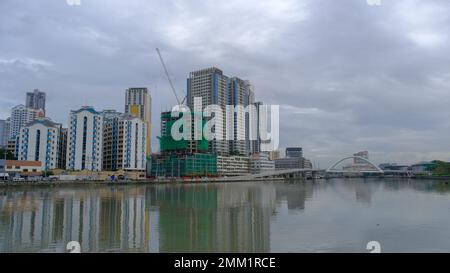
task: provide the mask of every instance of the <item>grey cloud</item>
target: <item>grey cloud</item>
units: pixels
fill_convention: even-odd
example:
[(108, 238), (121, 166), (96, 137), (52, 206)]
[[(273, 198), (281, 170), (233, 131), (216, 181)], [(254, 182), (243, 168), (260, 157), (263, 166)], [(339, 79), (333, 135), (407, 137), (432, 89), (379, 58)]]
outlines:
[(243, 1), (157, 1), (82, 0), (82, 6), (69, 6), (63, 1), (2, 0), (0, 10), (5, 11), (0, 18), (0, 113), (5, 119), (9, 108), (24, 101), (25, 92), (38, 87), (48, 93), (48, 113), (55, 121), (66, 123), (69, 110), (88, 103), (99, 109), (111, 108), (123, 110), (124, 89), (131, 86), (148, 86), (153, 95), (154, 136), (158, 134), (158, 112), (170, 109), (175, 102), (154, 49), (160, 47), (180, 94), (185, 88), (188, 71), (209, 66), (219, 66), (227, 75), (236, 75), (249, 80), (254, 84), (258, 99), (270, 104), (281, 104), (281, 147), (299, 145), (304, 147), (306, 155), (324, 166), (343, 156), (364, 149), (369, 150), (375, 162), (402, 161), (407, 163), (435, 158), (450, 160), (450, 146), (446, 137), (450, 134), (449, 116), (450, 112), (450, 73), (448, 28), (450, 24), (450, 3), (444, 0), (416, 1), (411, 0), (383, 1), (380, 7), (368, 7), (365, 0)]

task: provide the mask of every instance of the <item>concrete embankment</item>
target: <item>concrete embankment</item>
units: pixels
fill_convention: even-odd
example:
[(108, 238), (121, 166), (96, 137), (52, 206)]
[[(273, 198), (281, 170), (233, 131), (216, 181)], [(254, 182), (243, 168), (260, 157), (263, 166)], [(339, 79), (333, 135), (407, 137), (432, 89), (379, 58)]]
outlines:
[(72, 180), (68, 181), (19, 181), (15, 182), (11, 181), (4, 181), (0, 182), (0, 187), (4, 187), (41, 186), (78, 186), (101, 185), (108, 185), (112, 186), (119, 185), (133, 185), (156, 184), (177, 184), (200, 183), (221, 183), (244, 182), (257, 182), (285, 180), (282, 178), (276, 178), (266, 179), (262, 178), (254, 179), (256, 178), (236, 177), (237, 178), (229, 177), (226, 178), (219, 178), (197, 179), (172, 179), (140, 180), (124, 180), (114, 181), (84, 180), (80, 180), (76, 181)]

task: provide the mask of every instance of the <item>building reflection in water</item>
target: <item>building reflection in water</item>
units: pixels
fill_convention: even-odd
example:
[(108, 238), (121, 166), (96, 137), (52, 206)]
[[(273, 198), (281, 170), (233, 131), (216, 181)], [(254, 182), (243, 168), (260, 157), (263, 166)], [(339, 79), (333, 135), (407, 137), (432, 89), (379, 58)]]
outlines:
[(270, 219), (275, 207), (275, 186), (261, 187), (251, 183), (246, 184), (178, 185), (123, 186), (110, 187), (31, 189), (0, 189), (0, 252), (64, 252), (68, 241), (79, 241), (83, 252), (190, 252), (194, 251), (205, 252), (270, 252)]

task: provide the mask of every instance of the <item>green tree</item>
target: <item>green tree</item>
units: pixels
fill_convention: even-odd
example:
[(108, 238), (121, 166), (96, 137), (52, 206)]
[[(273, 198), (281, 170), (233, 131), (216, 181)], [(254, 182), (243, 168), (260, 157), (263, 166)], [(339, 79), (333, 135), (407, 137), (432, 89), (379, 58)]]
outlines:
[(13, 153), (9, 151), (6, 151), (6, 149), (0, 149), (0, 159), (5, 159), (5, 152), (6, 154), (6, 159), (9, 160), (13, 160), (15, 159)]

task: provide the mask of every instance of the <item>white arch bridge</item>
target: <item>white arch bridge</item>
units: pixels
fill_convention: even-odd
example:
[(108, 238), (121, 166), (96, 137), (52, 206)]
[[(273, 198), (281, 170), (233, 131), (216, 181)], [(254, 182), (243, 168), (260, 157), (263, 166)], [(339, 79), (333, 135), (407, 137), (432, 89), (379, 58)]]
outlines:
[[(282, 177), (286, 178), (309, 177), (320, 177), (335, 174), (384, 174), (385, 172), (372, 162), (365, 158), (357, 156), (350, 156), (339, 160), (334, 163), (330, 168), (326, 169), (291, 169), (277, 170), (265, 172), (260, 173), (247, 176), (245, 178), (259, 178)], [(358, 170), (352, 169), (335, 169), (339, 164), (350, 159), (358, 159), (366, 163), (371, 169), (362, 169)], [(403, 174), (405, 172), (398, 172), (399, 175)]]

